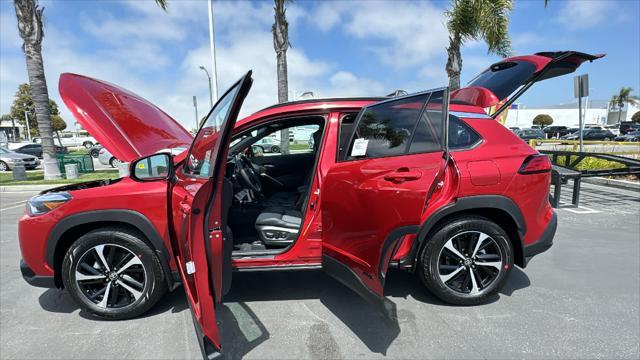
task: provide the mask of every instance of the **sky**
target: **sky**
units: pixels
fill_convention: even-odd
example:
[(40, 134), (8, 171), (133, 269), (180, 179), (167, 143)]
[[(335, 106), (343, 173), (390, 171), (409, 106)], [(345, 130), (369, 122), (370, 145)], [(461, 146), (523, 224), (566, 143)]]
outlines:
[[(75, 121), (60, 99), (57, 86), (60, 73), (73, 72), (115, 83), (136, 93), (160, 107), (189, 129), (194, 126), (195, 118), (192, 97), (197, 96), (200, 117), (209, 110), (208, 80), (199, 66), (211, 67), (209, 51), (207, 1), (170, 0), (167, 12), (162, 11), (153, 0), (94, 1), (70, 0), (41, 0), (40, 4), (45, 7), (45, 33), (43, 56), (50, 97), (60, 105), (62, 116), (72, 130)], [(287, 6), (291, 47), (288, 52), (290, 100), (309, 90), (317, 97), (344, 96), (381, 96), (398, 89), (414, 92), (447, 85), (445, 67), (448, 36), (445, 13), (450, 1), (421, 2), (353, 1), (333, 1), (317, 2), (299, 0)], [(539, 51), (570, 50), (608, 54), (605, 58), (583, 65), (575, 74), (589, 73), (591, 99), (608, 99), (623, 86), (633, 87), (638, 96), (640, 86), (640, 0), (581, 0), (569, 1), (551, 0), (545, 9), (542, 0), (516, 0), (509, 27), (514, 55), (532, 54)], [(271, 1), (248, 2), (215, 0), (214, 5), (218, 84), (220, 93), (249, 70), (253, 70), (254, 83), (241, 112), (242, 117), (277, 102), (276, 63), (272, 40), (273, 6)], [(0, 0), (0, 114), (8, 113), (18, 85), (28, 81), (12, 0)], [(536, 84), (517, 101), (524, 106), (539, 106), (573, 102), (573, 74)], [(498, 56), (488, 54), (486, 45), (479, 40), (464, 44), (462, 82), (466, 83), (490, 64), (500, 60)]]

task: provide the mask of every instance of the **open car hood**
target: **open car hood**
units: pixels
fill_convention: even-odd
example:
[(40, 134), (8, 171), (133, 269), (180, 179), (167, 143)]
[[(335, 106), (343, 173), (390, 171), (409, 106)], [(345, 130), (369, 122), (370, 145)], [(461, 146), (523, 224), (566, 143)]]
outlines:
[(160, 109), (141, 97), (125, 89), (109, 83), (76, 74), (65, 73), (60, 76), (59, 87), (60, 96), (77, 121), (102, 145), (117, 158), (128, 163), (140, 157), (149, 155), (164, 149), (183, 148), (187, 149), (193, 141), (193, 136), (176, 121)]
[(492, 65), (470, 81), (468, 85), (451, 93), (451, 102), (454, 103), (474, 105), (487, 108), (501, 104), (503, 105), (491, 115), (496, 115), (514, 101), (532, 85), (536, 82), (574, 72), (583, 62), (596, 60), (605, 56), (605, 54), (592, 55), (575, 51), (560, 51), (556, 52), (540, 52), (533, 55), (510, 57)]

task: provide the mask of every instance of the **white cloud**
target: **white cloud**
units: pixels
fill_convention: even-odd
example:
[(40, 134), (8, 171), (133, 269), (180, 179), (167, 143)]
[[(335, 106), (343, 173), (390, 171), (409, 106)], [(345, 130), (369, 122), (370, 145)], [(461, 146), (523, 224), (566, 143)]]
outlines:
[(571, 0), (563, 3), (564, 5), (555, 20), (571, 30), (578, 30), (590, 28), (599, 24), (609, 17), (611, 10), (615, 9), (616, 4), (609, 0)]
[(411, 2), (351, 1), (349, 2), (326, 2), (317, 7), (312, 17), (312, 23), (322, 31), (326, 31), (336, 26), (340, 26), (346, 34), (362, 39), (372, 40), (378, 44), (370, 46), (370, 51), (377, 56), (385, 64), (398, 68), (425, 64), (437, 58), (441, 58), (448, 43), (448, 32), (446, 28), (443, 10), (427, 2)]

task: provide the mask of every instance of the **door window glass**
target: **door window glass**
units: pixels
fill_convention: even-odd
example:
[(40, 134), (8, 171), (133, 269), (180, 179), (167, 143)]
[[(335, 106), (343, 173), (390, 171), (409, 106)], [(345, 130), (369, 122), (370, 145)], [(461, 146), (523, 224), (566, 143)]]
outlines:
[(371, 105), (363, 109), (356, 120), (357, 125), (348, 152), (345, 157), (349, 159), (360, 157), (372, 158), (404, 155), (410, 153), (417, 153), (439, 151), (443, 150), (444, 118), (442, 111), (444, 90), (437, 90), (432, 92), (419, 94), (385, 101)]
[(235, 86), (226, 93), (224, 97), (220, 99), (203, 123), (194, 141), (189, 155), (186, 160), (183, 173), (200, 177), (210, 177), (212, 169), (210, 162), (212, 161), (212, 154), (219, 135), (219, 131), (225, 124), (229, 116), (230, 111), (240, 87), (240, 81)]

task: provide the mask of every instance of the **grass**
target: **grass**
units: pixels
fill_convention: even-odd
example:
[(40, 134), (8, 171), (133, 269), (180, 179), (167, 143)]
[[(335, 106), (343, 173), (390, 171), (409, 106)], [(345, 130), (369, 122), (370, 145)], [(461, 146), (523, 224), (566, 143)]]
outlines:
[(76, 183), (95, 180), (110, 179), (119, 178), (117, 170), (98, 170), (94, 172), (85, 174), (80, 174), (79, 178), (68, 180), (70, 179), (49, 180), (45, 181), (43, 171), (41, 170), (36, 170), (34, 171), (27, 171), (27, 180), (23, 181), (14, 181), (12, 173), (7, 171), (0, 173), (0, 185), (24, 185), (65, 184)]
[(309, 150), (309, 148), (308, 144), (290, 144), (289, 146), (290, 150)]
[[(626, 165), (616, 162), (593, 157), (585, 157), (581, 162), (577, 164), (576, 169), (579, 170), (588, 170), (611, 169), (624, 168)], [(557, 164), (564, 166), (566, 157), (564, 156), (558, 156)], [(571, 156), (570, 163), (576, 159), (576, 156)]]

